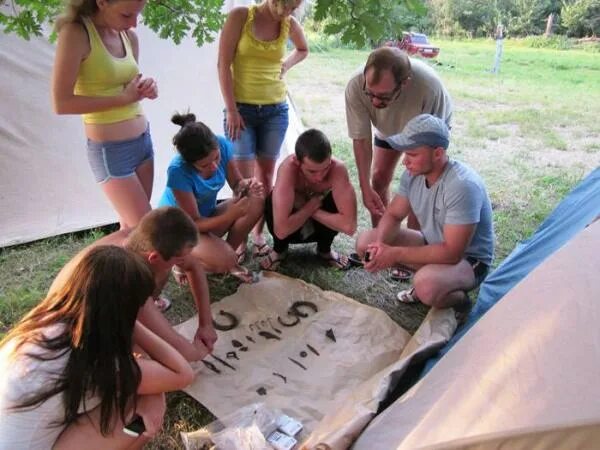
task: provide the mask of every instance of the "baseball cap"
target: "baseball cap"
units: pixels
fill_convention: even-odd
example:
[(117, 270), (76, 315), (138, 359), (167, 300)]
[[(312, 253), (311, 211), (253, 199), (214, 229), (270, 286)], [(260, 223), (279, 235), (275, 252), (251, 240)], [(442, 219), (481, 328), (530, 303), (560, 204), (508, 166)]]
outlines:
[(449, 131), (448, 127), (444, 121), (438, 117), (428, 114), (422, 114), (415, 117), (408, 122), (401, 133), (389, 137), (384, 140), (394, 149), (402, 151), (425, 145), (432, 147), (439, 147), (448, 148), (449, 144)]

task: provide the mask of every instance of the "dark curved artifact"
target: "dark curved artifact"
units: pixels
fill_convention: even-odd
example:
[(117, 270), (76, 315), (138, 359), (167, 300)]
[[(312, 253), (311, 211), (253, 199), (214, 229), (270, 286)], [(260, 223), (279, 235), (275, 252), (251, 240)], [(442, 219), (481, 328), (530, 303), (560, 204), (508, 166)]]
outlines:
[(242, 347), (244, 345), (241, 342), (235, 339), (233, 339), (232, 342), (233, 347), (238, 348)]
[(273, 339), (277, 340), (281, 340), (281, 338), (275, 334), (272, 333), (268, 331), (260, 331), (259, 334), (261, 336), (268, 340), (272, 340)]
[(306, 355), (308, 355), (306, 351), (302, 351), (299, 353), (300, 357), (304, 358), (308, 356)]
[(227, 312), (223, 310), (219, 310), (219, 315), (221, 315), (228, 319), (229, 323), (224, 325), (219, 323), (213, 319), (212, 321), (215, 329), (222, 331), (228, 331), (233, 329), (237, 327), (239, 323), (239, 321), (236, 316), (231, 313)]
[(294, 320), (291, 322), (284, 322), (280, 315), (277, 318), (278, 323), (283, 326), (286, 327), (292, 327), (296, 325), (300, 322), (300, 318), (297, 316), (292, 316), (296, 320)]
[(214, 372), (218, 374), (222, 373), (221, 372), (214, 364), (208, 361), (202, 360), (202, 363), (208, 368)]
[(292, 304), (288, 310), (288, 314), (297, 316), (298, 317), (305, 318), (309, 316), (308, 314), (301, 311), (300, 308), (306, 308), (310, 309), (314, 313), (318, 312), (318, 309), (315, 303), (307, 301), (297, 301)]
[(250, 342), (255, 343), (255, 340), (250, 336), (246, 336), (246, 339)]
[(248, 351), (248, 347), (247, 346), (243, 346), (238, 348), (240, 349), (239, 350), (244, 352)]
[(235, 351), (231, 351), (226, 354), (226, 358), (230, 359), (234, 359), (239, 360), (239, 359), (236, 352)]
[(287, 383), (287, 378), (283, 375), (275, 372), (271, 373), (275, 376), (279, 377), (285, 382), (283, 383)]
[(211, 356), (217, 361), (224, 365), (225, 366), (235, 371), (237, 370), (236, 368), (225, 361), (217, 356), (213, 354)]

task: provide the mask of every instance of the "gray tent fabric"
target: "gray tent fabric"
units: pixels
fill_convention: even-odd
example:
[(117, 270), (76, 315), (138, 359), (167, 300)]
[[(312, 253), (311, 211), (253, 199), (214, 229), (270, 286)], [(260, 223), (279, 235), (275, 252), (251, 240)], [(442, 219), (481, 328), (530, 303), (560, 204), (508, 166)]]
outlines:
[[(0, 115), (0, 247), (11, 245), (116, 222), (118, 217), (94, 180), (87, 161), (83, 125), (80, 116), (58, 116), (52, 112), (50, 93), (50, 80), (54, 55), (54, 45), (45, 37), (34, 37), (27, 41), (13, 34), (6, 34), (0, 29), (0, 65), (2, 73)], [(140, 41), (140, 69), (143, 74), (158, 80), (159, 99), (142, 101), (142, 107), (149, 120), (155, 153), (155, 174), (152, 204), (156, 206), (166, 183), (166, 169), (174, 153), (171, 140), (178, 128), (169, 121), (175, 111), (192, 111), (217, 134), (223, 134), (223, 105), (217, 77), (217, 42), (198, 48), (193, 40), (187, 37), (179, 46), (168, 40), (164, 40), (141, 24), (136, 30)], [(290, 125), (282, 151), (282, 158), (291, 151), (302, 126), (290, 101)], [(240, 2), (226, 1), (226, 9)], [(230, 192), (226, 191), (220, 196), (227, 196)]]

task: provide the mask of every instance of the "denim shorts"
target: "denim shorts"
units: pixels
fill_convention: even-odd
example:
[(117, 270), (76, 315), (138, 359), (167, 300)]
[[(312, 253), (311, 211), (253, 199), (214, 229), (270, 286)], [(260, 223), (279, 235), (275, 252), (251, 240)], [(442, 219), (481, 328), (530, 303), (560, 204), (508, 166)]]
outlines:
[[(245, 123), (245, 128), (241, 133), (239, 138), (233, 142), (233, 159), (240, 160), (253, 160), (259, 158), (273, 160), (277, 160), (288, 126), (289, 121), (288, 112), (289, 107), (286, 101), (281, 103), (268, 105), (256, 105), (241, 103), (237, 103), (237, 108)], [(230, 138), (227, 134), (226, 117), (224, 121), (225, 134)]]
[(97, 183), (103, 183), (113, 178), (125, 178), (133, 175), (138, 167), (145, 162), (154, 158), (154, 152), (149, 127), (148, 127), (145, 132), (135, 138), (119, 141), (108, 141), (100, 142), (87, 140), (87, 154), (89, 163)]

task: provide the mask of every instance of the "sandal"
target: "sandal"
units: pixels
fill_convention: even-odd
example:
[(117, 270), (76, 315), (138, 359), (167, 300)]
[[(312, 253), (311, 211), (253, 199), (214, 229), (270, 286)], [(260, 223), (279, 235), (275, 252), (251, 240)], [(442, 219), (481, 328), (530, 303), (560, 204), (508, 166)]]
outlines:
[(253, 248), (252, 253), (253, 257), (263, 257), (268, 256), (271, 251), (272, 250), (268, 244), (269, 243), (263, 242), (265, 243), (259, 244), (253, 243)]
[(170, 309), (172, 305), (171, 301), (167, 298), (163, 296), (153, 297), (154, 306), (155, 305), (159, 311), (164, 313)]
[(358, 267), (362, 267), (364, 264), (363, 260), (362, 260), (358, 254), (358, 253), (355, 252), (348, 255), (348, 259), (352, 265)]
[(171, 270), (173, 276), (177, 283), (178, 284), (182, 286), (187, 285), (188, 282), (187, 277), (185, 273), (181, 268), (176, 265), (174, 265)]
[(397, 295), (397, 299), (401, 302), (403, 303), (410, 304), (419, 302), (419, 300), (416, 295), (414, 291), (414, 288), (404, 290), (400, 291)]
[(246, 246), (242, 247), (244, 248), (239, 248), (235, 251), (236, 255), (236, 260), (238, 265), (240, 265), (244, 263), (246, 259)]
[(327, 254), (319, 254), (319, 257), (327, 264), (338, 269), (343, 271), (348, 270), (351, 266), (351, 262), (347, 256), (335, 251), (331, 251)]
[(453, 306), (453, 307), (455, 313), (455, 317), (457, 321), (457, 325), (460, 326), (465, 322), (469, 315), (474, 305), (468, 296), (467, 292), (465, 292), (465, 300), (462, 302)]
[(282, 254), (277, 253), (272, 249), (260, 262), (260, 266), (265, 270), (273, 271), (277, 271), (281, 263), (286, 257), (286, 253), (280, 253)]
[(247, 269), (243, 268), (240, 270), (233, 270), (228, 273), (237, 278), (244, 283), (251, 284), (255, 283), (259, 281), (259, 276), (257, 272), (252, 272)]
[(391, 279), (397, 281), (408, 281), (412, 278), (413, 274), (414, 273), (410, 270), (404, 267), (396, 266), (398, 267), (393, 267), (391, 271)]

